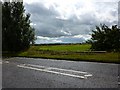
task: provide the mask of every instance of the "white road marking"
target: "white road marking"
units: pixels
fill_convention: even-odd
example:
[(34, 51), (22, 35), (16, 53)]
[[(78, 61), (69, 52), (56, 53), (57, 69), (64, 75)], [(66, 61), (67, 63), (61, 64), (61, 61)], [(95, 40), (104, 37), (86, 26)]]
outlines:
[(4, 62), (8, 64), (9, 62), (10, 61), (6, 61)]
[(88, 74), (83, 76), (87, 77), (91, 77), (93, 75), (91, 74)]
[[(87, 72), (79, 71), (71, 70), (58, 68), (50, 67), (49, 67), (46, 69), (51, 70), (52, 69), (64, 71), (75, 72), (76, 73), (87, 74)], [(43, 66), (40, 66), (38, 65), (26, 64), (30, 66), (41, 67), (45, 68), (47, 67)]]
[(49, 72), (50, 73), (59, 74), (67, 76), (75, 77), (79, 78), (86, 79), (86, 77), (82, 76), (75, 75), (64, 73), (57, 72), (48, 70), (47, 69), (43, 69), (35, 68), (27, 66), (18, 65), (18, 67), (26, 68), (35, 70), (40, 71)]
[[(78, 78), (84, 79), (88, 79), (86, 78), (92, 76), (92, 74), (90, 74), (86, 73), (88, 72), (84, 72), (72, 70), (63, 69), (50, 67), (41, 66), (28, 64), (20, 64), (22, 65), (17, 65), (18, 67), (30, 69), (40, 71), (51, 73), (62, 75), (67, 76)], [(78, 75), (72, 74), (65, 72), (59, 72), (62, 70), (62, 71), (66, 71), (73, 72), (80, 74), (78, 73), (84, 74), (86, 75)], [(52, 69), (59, 70), (61, 70), (60, 71), (58, 71), (50, 70)], [(41, 68), (42, 68), (42, 69), (41, 70)]]

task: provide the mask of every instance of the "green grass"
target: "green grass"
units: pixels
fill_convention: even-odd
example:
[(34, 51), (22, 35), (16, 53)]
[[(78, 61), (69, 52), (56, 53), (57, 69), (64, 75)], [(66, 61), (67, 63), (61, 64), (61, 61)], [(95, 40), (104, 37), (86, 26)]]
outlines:
[(14, 54), (7, 54), (7, 56), (13, 56), (28, 57), (46, 58), (55, 59), (73, 60), (76, 61), (86, 61), (101, 62), (117, 63), (119, 63), (120, 61), (120, 53), (112, 53), (114, 52), (107, 53), (109, 52), (105, 53), (82, 53), (80, 52), (89, 51), (91, 46), (92, 45), (87, 44), (81, 45), (75, 44), (77, 45), (50, 45), (32, 46), (26, 51), (20, 53)]
[(40, 47), (33, 46), (32, 48), (35, 50), (46, 50), (59, 51), (88, 51), (89, 50), (91, 45), (90, 44), (87, 44), (83, 45), (60, 45), (46, 46), (38, 46)]

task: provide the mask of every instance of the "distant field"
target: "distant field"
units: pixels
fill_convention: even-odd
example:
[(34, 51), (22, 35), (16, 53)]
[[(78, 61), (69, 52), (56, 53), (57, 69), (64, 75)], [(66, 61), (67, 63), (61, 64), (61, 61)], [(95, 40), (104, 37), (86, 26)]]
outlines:
[[(105, 53), (93, 53), (89, 52), (90, 50), (91, 45), (89, 44), (82, 44), (84, 45), (74, 44), (76, 45), (72, 44), (74, 45), (48, 45), (32, 46), (30, 47), (29, 50), (16, 54), (7, 54), (7, 56), (14, 56), (29, 57), (45, 58), (56, 59), (70, 60), (81, 61), (86, 61), (101, 62), (117, 63), (120, 63), (120, 53), (112, 53), (114, 52), (107, 53), (109, 52)], [(84, 53), (84, 51), (88, 52), (89, 53)]]
[(40, 50), (38, 51), (44, 50), (57, 51), (71, 51), (75, 52), (78, 51), (76, 52), (83, 51), (89, 51), (91, 46), (90, 44), (86, 44), (82, 45), (76, 44), (77, 45), (72, 44), (74, 45), (51, 45), (37, 46), (33, 46), (32, 45), (31, 50)]

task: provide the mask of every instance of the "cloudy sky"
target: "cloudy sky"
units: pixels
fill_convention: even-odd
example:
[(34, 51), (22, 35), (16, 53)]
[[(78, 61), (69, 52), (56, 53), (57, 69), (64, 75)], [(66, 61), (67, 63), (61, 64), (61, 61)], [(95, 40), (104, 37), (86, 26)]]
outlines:
[(30, 18), (32, 22), (31, 25), (32, 26), (36, 29), (35, 33), (37, 38), (36, 43), (78, 43), (83, 42), (86, 40), (91, 38), (91, 36), (90, 35), (92, 30), (95, 29), (95, 26), (101, 24), (99, 23), (103, 23), (109, 26), (113, 25), (118, 23), (118, 1), (120, 0), (100, 0), (98, 3), (98, 0), (23, 0), (25, 5), (26, 13), (30, 13), (31, 14), (31, 18)]

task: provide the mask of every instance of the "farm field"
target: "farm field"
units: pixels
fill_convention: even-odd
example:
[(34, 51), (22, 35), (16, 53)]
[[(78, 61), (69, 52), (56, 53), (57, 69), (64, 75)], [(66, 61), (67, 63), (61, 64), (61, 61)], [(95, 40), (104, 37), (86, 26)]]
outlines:
[(68, 60), (79, 61), (85, 61), (98, 62), (113, 63), (119, 63), (120, 61), (120, 53), (109, 52), (101, 53), (92, 53), (90, 50), (91, 45), (89, 44), (81, 44), (83, 45), (77, 44), (73, 44), (71, 45), (44, 45), (36, 46), (32, 46), (26, 51), (15, 54), (7, 54), (7, 56), (13, 56), (28, 57), (41, 58), (56, 59)]
[(89, 51), (91, 46), (90, 44), (86, 44), (82, 45), (78, 44), (74, 44), (70, 45), (46, 45), (36, 46), (32, 46), (31, 50), (32, 49), (35, 50), (39, 50), (39, 51), (43, 50), (47, 51), (45, 50), (52, 51), (61, 51), (65, 52), (66, 50), (66, 52), (70, 51), (74, 52), (85, 51)]

